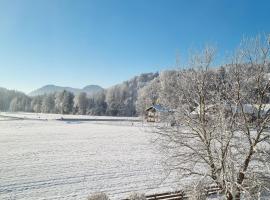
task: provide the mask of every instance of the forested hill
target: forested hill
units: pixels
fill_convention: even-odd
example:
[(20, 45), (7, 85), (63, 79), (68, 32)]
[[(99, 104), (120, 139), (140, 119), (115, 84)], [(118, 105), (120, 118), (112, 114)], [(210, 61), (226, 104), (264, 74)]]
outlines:
[(0, 88), (0, 111), (14, 111), (37, 112), (51, 113), (72, 114), (106, 115), (119, 116), (134, 116), (137, 114), (136, 105), (138, 95), (138, 91), (159, 75), (158, 73), (145, 73), (147, 74), (142, 74), (120, 84), (118, 84), (107, 89), (104, 89), (96, 85), (91, 85), (87, 86), (82, 89), (78, 89), (69, 87), (61, 87), (52, 85), (48, 85), (44, 87), (34, 91), (28, 95), (12, 90), (8, 90), (4, 88)]
[(64, 87), (53, 85), (46, 85), (42, 87), (33, 91), (28, 94), (30, 96), (36, 96), (41, 95), (54, 93), (58, 92), (62, 92), (64, 90), (71, 92), (75, 95), (80, 94), (78, 93), (84, 92), (88, 95), (92, 95), (96, 93), (100, 92), (104, 90), (103, 88), (97, 85), (90, 85), (86, 86), (83, 88), (82, 89), (69, 87)]

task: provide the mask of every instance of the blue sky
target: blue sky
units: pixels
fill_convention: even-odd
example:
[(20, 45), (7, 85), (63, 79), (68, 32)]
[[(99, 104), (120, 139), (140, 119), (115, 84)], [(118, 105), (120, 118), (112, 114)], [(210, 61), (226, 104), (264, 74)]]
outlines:
[(176, 55), (180, 55), (183, 64), (187, 59), (188, 53), (191, 48), (200, 48), (206, 44), (213, 44), (218, 48), (218, 58), (224, 57), (238, 45), (243, 35), (254, 36), (261, 32), (270, 33), (270, 1), (266, 0), (222, 0), (105, 0), (0, 0), (0, 86), (27, 92), (47, 84), (54, 84), (62, 86), (82, 87), (89, 84), (98, 84), (104, 87), (108, 87), (121, 82), (141, 73), (148, 72), (154, 72), (174, 67)]

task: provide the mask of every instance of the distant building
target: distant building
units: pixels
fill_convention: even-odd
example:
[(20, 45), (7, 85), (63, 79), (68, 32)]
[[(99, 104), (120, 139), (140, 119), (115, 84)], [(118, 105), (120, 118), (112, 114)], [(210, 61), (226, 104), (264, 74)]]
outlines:
[(162, 112), (163, 113), (167, 113), (171, 112), (170, 110), (166, 108), (159, 104), (156, 104), (151, 106), (145, 110), (145, 120), (148, 122), (159, 122), (161, 117)]
[[(233, 114), (237, 116), (240, 115), (245, 114), (248, 119), (248, 120), (252, 121), (255, 120), (258, 114), (259, 111), (262, 116), (265, 115), (269, 115), (270, 113), (270, 104), (262, 104), (261, 108), (259, 108), (259, 106), (255, 104), (242, 104), (242, 108), (240, 105), (235, 105), (225, 104), (223, 108), (226, 115), (227, 116), (231, 114)], [(206, 116), (211, 115), (211, 113), (215, 113), (219, 111), (222, 108), (218, 106), (220, 105), (216, 105), (212, 104), (214, 105), (206, 105), (204, 109), (205, 109), (205, 112)], [(195, 110), (190, 113), (190, 117), (194, 118), (198, 118), (200, 114), (200, 108), (199, 106), (195, 108)]]

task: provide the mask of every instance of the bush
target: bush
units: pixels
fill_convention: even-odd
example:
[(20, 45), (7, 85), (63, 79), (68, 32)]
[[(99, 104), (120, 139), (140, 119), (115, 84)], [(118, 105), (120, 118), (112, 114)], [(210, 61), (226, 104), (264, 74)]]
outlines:
[(135, 192), (131, 194), (128, 198), (130, 200), (146, 200), (146, 198), (144, 194), (136, 193)]
[(94, 194), (88, 197), (88, 200), (109, 200), (109, 197), (104, 193), (97, 193), (95, 194)]
[(199, 183), (193, 186), (192, 193), (189, 199), (192, 200), (206, 200), (207, 198), (207, 197), (204, 185), (207, 185), (202, 183), (203, 182), (199, 182)]

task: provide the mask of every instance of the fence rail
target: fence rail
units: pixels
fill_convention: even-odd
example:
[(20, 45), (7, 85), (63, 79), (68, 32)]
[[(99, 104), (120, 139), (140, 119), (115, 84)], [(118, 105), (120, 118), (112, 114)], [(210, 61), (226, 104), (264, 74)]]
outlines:
[(184, 199), (184, 192), (182, 191), (178, 191), (174, 192), (160, 193), (159, 194), (147, 195), (146, 198), (148, 200), (180, 200)]
[[(187, 193), (181, 190), (173, 192), (167, 192), (154, 194), (150, 195), (146, 195), (146, 200), (183, 200), (188, 199), (191, 195), (191, 191), (190, 191)], [(216, 186), (212, 186), (205, 188), (205, 194), (208, 196), (218, 194), (220, 192), (220, 188)], [(125, 200), (129, 200), (127, 197), (126, 199), (122, 199)]]

